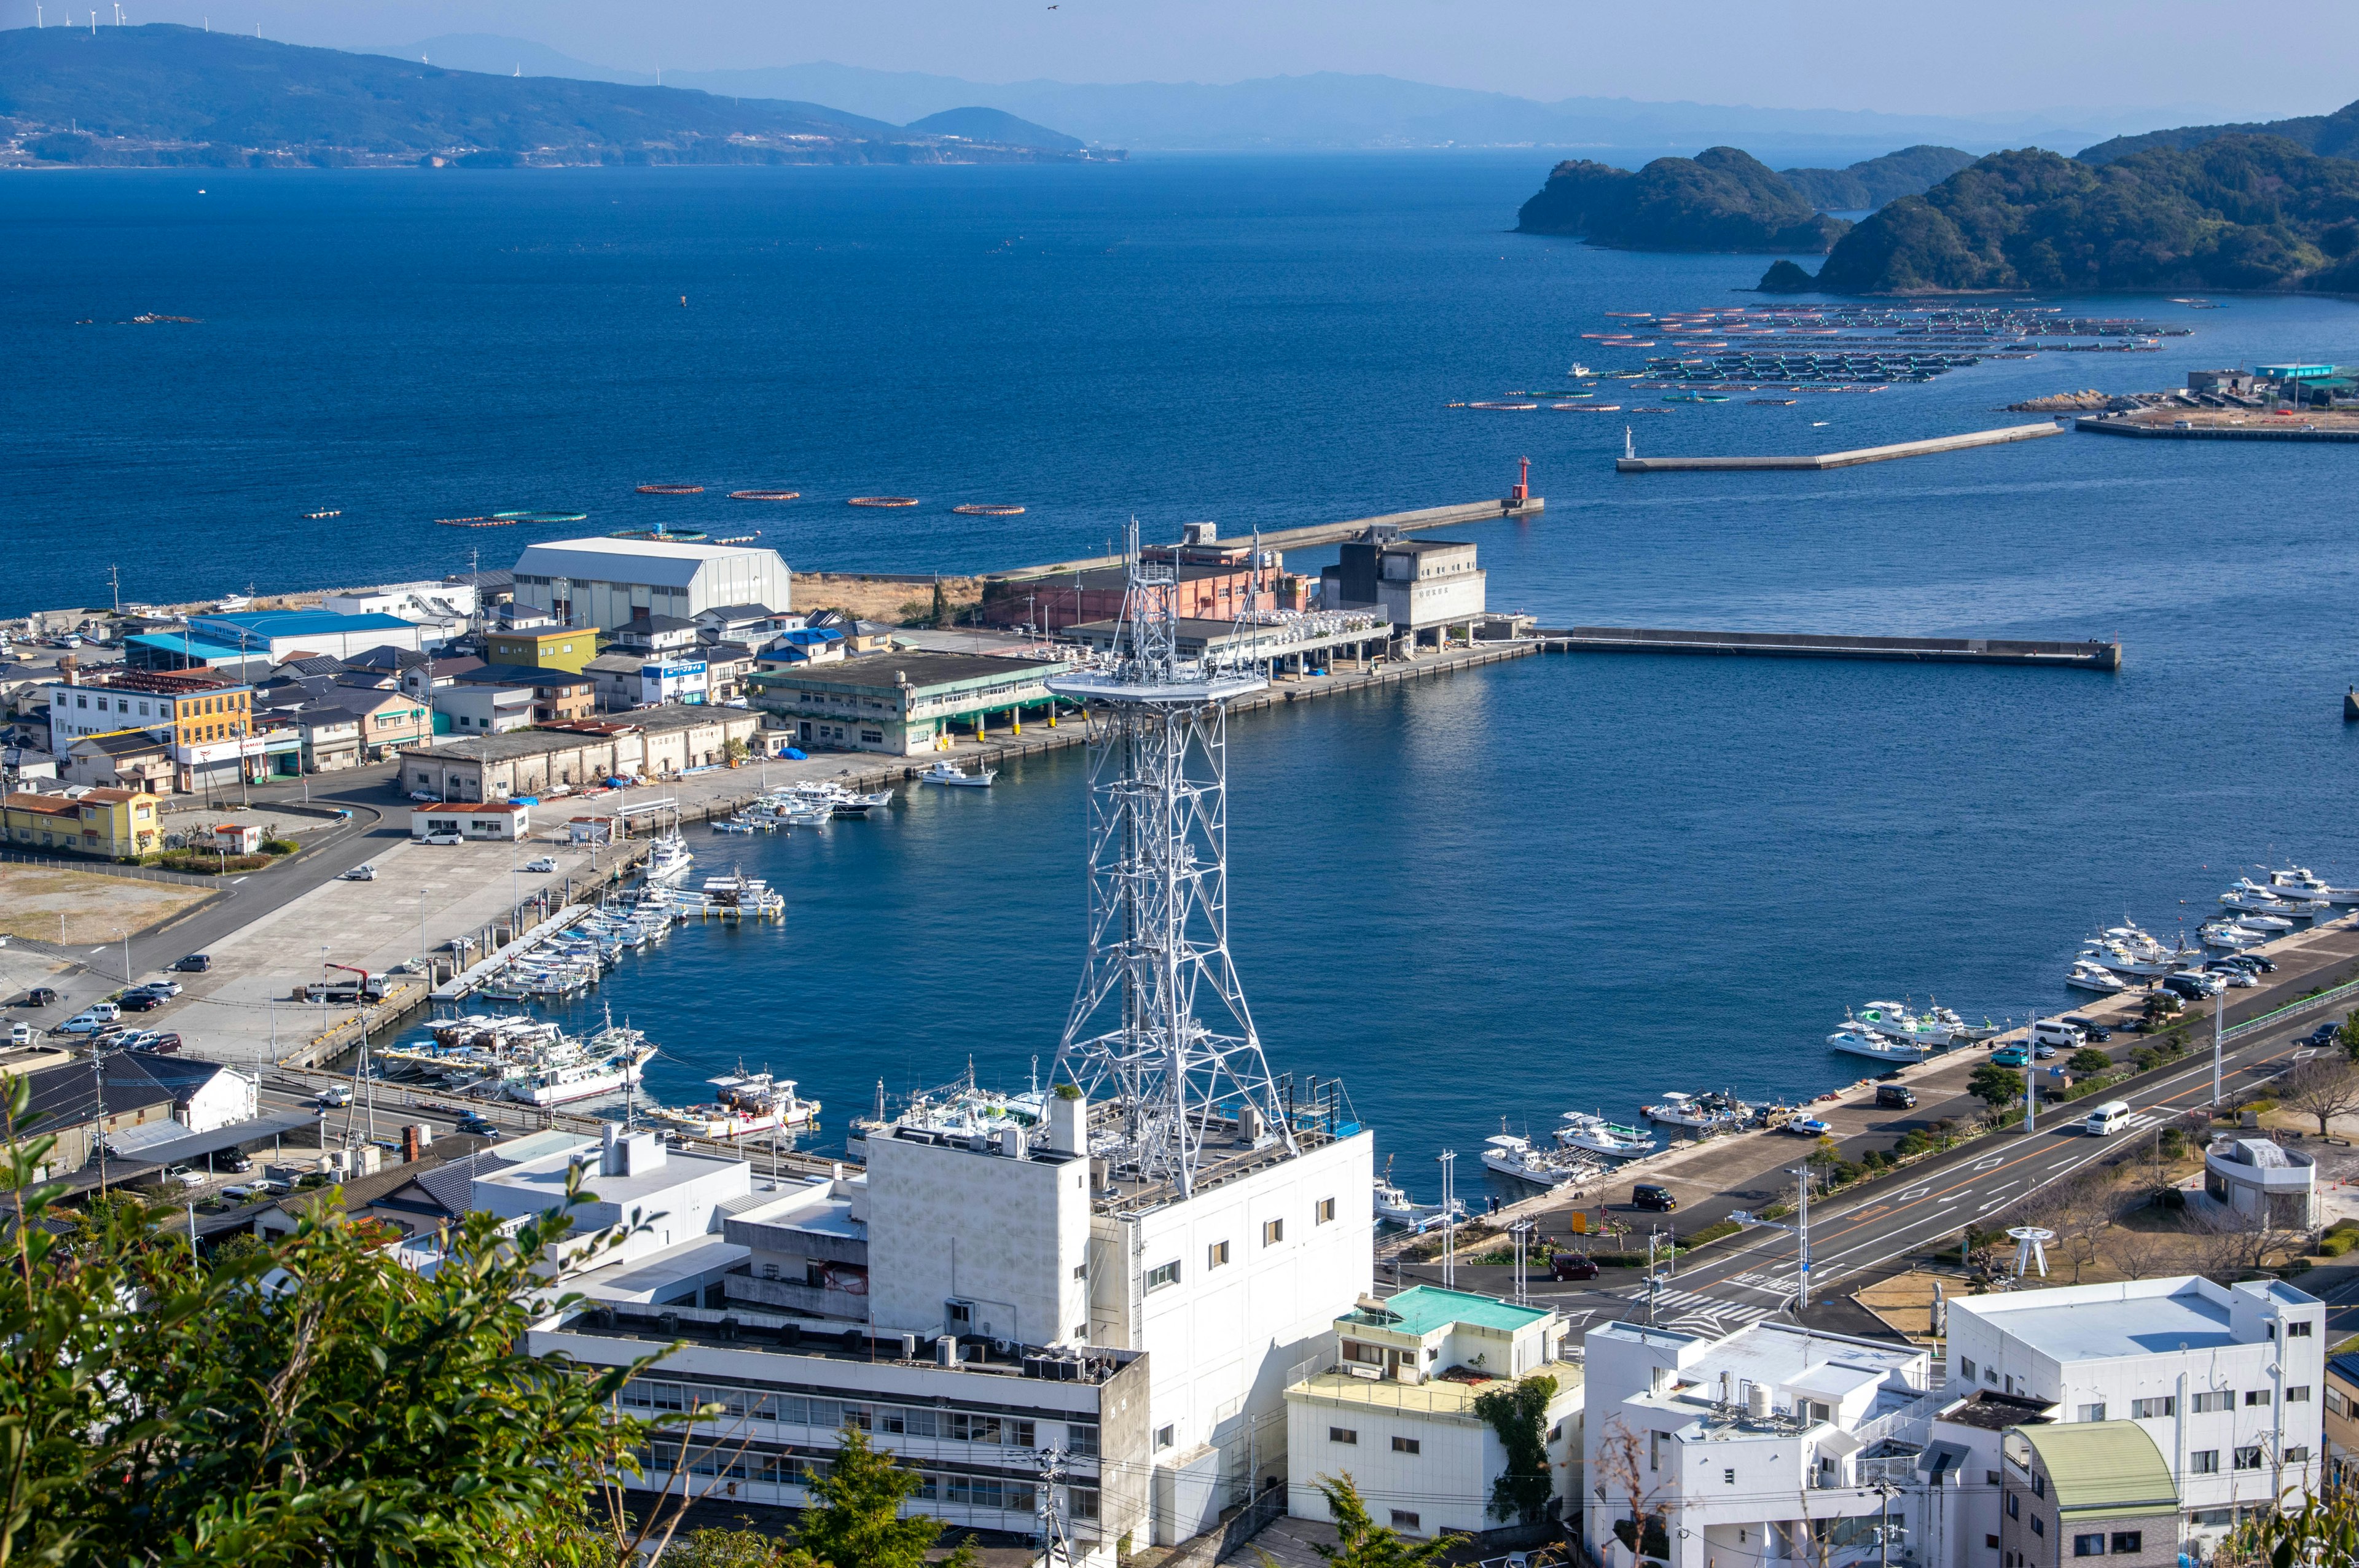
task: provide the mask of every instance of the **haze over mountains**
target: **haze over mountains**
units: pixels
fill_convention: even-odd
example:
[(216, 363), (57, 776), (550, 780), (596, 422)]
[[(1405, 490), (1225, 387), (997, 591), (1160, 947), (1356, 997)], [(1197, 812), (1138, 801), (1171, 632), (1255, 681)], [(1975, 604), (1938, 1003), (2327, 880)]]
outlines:
[[(1913, 144), (1936, 143), (1978, 152), (2030, 145), (2071, 148), (2163, 124), (2221, 117), (2216, 106), (2196, 105), (1968, 117), (1758, 108), (1580, 96), (1547, 103), (1505, 93), (1430, 85), (1392, 77), (1325, 72), (1223, 83), (1072, 83), (1047, 81), (986, 83), (943, 76), (816, 63), (723, 70), (662, 70), (662, 83), (723, 94), (810, 101), (899, 125), (950, 108), (987, 105), (1101, 146), (1143, 150), (1292, 150), (1529, 146), (1572, 149), (1629, 168), (1664, 153), (1688, 154), (1716, 142), (1738, 145), (1773, 162), (1838, 167)], [(446, 35), (378, 51), (468, 70), (652, 84), (655, 75), (582, 61), (539, 44), (490, 35)]]

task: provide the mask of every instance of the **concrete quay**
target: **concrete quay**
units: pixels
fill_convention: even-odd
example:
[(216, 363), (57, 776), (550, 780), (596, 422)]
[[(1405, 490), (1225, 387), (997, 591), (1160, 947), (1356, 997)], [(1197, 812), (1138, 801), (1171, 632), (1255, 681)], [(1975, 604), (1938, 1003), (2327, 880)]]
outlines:
[(2063, 433), (2066, 427), (2045, 421), (1940, 438), (1821, 454), (1737, 457), (1619, 458), (1614, 464), (1618, 473), (1643, 473), (1662, 471), (1766, 470), (1823, 470), (2045, 438)]
[[(1259, 533), (1261, 546), (1280, 551), (1355, 539), (1372, 526), (1386, 526), (1407, 535), (1480, 523), (1535, 517), (1545, 510), (1545, 498), (1535, 496), (1519, 501), (1511, 497), (1448, 505)], [(1104, 555), (982, 574), (985, 582), (1011, 582), (1121, 566), (1125, 558), (1119, 555)]]
[(1596, 627), (1576, 627), (1566, 630), (1542, 630), (1533, 633), (1544, 651), (1554, 653), (1607, 652), (1873, 660), (1950, 664), (1990, 664), (2039, 665), (2113, 671), (2121, 667), (2120, 643), (1841, 635)]

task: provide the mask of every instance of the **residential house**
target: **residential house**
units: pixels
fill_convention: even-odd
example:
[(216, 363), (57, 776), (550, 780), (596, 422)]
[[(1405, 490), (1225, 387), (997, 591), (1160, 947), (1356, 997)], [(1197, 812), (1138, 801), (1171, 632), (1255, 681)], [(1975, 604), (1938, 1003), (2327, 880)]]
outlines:
[(2336, 1355), (2327, 1362), (2323, 1424), (2328, 1457), (2330, 1485), (2343, 1488), (2359, 1483), (2359, 1354)]
[[(259, 1114), (258, 1076), (230, 1066), (185, 1055), (127, 1052), (110, 1059), (110, 1085), (146, 1080), (168, 1092), (172, 1098), (172, 1119), (183, 1131), (202, 1133), (254, 1119)], [(114, 1148), (128, 1153), (125, 1141), (116, 1139)]]
[(160, 849), (162, 838), (158, 803), (154, 796), (128, 789), (74, 785), (57, 795), (16, 793), (0, 799), (0, 826), (11, 846), (22, 849), (43, 849), (128, 860)]
[[(1509, 1469), (1509, 1454), (1498, 1433), (1475, 1406), (1485, 1393), (1506, 1391), (1526, 1378), (1546, 1377), (1553, 1385), (1538, 1416), (1554, 1488), (1531, 1512), (1533, 1521), (1577, 1511), (1581, 1501), (1582, 1366), (1564, 1355), (1569, 1325), (1554, 1309), (1514, 1305), (1487, 1297), (1419, 1284), (1377, 1303), (1373, 1297), (1334, 1321), (1334, 1346), (1317, 1370), (1287, 1387), (1288, 1512), (1301, 1519), (1328, 1518), (1320, 1479), (1349, 1472), (1375, 1521), (1409, 1535), (1482, 1532), (1501, 1523), (1490, 1509), (1495, 1486)], [(1228, 1243), (1209, 1242), (1206, 1267), (1217, 1267)]]
[(531, 687), (494, 685), (485, 683), (453, 684), (433, 694), (434, 712), (447, 720), (451, 733), (462, 735), (496, 733), (533, 727), (538, 694)]
[(580, 673), (601, 651), (601, 634), (594, 626), (570, 624), (493, 629), (484, 633), (486, 663), (494, 665), (517, 665)]
[(2180, 1500), (2169, 1464), (2143, 1423), (2125, 1419), (2018, 1427), (2006, 1433), (1999, 1560), (2002, 1568), (2064, 1568), (2065, 1561), (2104, 1557), (2116, 1568), (2176, 1568), (2180, 1560)]
[(118, 1053), (101, 1059), (99, 1073), (86, 1060), (27, 1072), (27, 1119), (36, 1119), (42, 1134), (56, 1140), (36, 1176), (45, 1182), (70, 1177), (95, 1160), (101, 1142), (128, 1135), (136, 1129), (156, 1123), (173, 1126), (174, 1092), (125, 1065), (132, 1053)]
[(756, 657), (758, 670), (786, 669), (804, 665), (840, 662), (847, 656), (848, 641), (841, 629), (830, 626), (800, 628), (782, 633)]
[(592, 718), (596, 710), (595, 678), (566, 670), (494, 664), (462, 673), (453, 684), (528, 688), (535, 694), (530, 720), (537, 725), (561, 724)]
[(725, 641), (707, 641), (701, 645), (700, 654), (705, 665), (706, 700), (712, 702), (733, 702), (744, 696), (743, 680), (756, 669), (756, 651), (745, 643)]
[(700, 644), (700, 626), (697, 621), (643, 611), (611, 632), (609, 647), (650, 656), (692, 654)]
[(799, 627), (803, 623), (802, 617), (758, 604), (718, 606), (701, 611), (692, 618), (706, 639), (760, 644), (783, 632)]
[(176, 771), (170, 744), (147, 730), (127, 729), (108, 733), (87, 736), (73, 741), (63, 757), (62, 777), (74, 784), (130, 789), (140, 793), (164, 793), (172, 788)]
[(469, 655), (434, 657), (402, 669), (396, 688), (409, 696), (431, 699), (434, 694), (449, 687), (464, 676), (485, 667), (484, 660)]

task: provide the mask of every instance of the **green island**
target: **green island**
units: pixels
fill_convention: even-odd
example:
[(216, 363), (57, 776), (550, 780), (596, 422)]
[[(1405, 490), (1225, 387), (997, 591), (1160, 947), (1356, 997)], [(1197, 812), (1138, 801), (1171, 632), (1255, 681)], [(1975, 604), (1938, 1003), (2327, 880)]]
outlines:
[(1717, 252), (1776, 251), (1826, 252), (1850, 226), (1818, 211), (1785, 179), (1741, 149), (1715, 146), (1691, 158), (1666, 157), (1653, 160), (1635, 173), (1592, 160), (1566, 160), (1554, 168), (1542, 189), (1525, 203), (1518, 215), (1517, 232), (1574, 236), (1614, 248)]

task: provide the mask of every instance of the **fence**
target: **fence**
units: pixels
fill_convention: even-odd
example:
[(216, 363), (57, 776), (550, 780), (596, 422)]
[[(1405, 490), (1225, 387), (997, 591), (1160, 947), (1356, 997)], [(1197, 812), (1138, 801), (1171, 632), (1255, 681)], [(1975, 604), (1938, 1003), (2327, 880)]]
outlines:
[(1286, 1511), (1288, 1494), (1287, 1487), (1282, 1485), (1269, 1487), (1257, 1494), (1223, 1525), (1221, 1541), (1213, 1560), (1218, 1563), (1238, 1550)]
[(228, 885), (227, 879), (214, 875), (190, 874), (157, 868), (129, 865), (106, 860), (38, 856), (9, 849), (0, 849), (0, 862), (72, 871), (171, 884), (219, 889)]
[(2270, 1028), (2302, 1011), (2335, 1003), (2347, 999), (2359, 998), (2359, 981), (2349, 981), (2284, 1005), (2255, 1018), (2228, 1027), (2223, 1032), (2222, 1040), (2225, 1042)]

